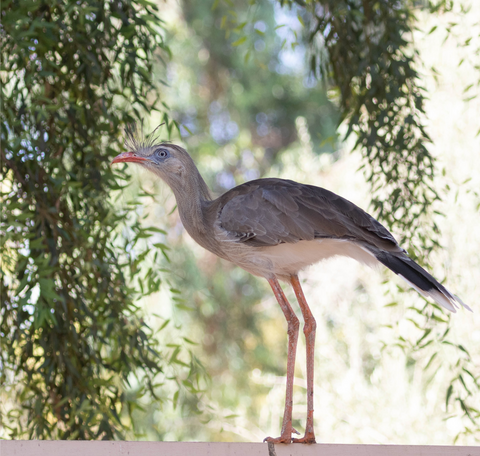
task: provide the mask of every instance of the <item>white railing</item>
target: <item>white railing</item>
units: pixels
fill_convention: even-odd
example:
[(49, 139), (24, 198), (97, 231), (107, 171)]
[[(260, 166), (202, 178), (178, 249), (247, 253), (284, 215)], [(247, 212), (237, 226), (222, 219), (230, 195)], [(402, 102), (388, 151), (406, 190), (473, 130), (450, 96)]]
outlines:
[(480, 446), (426, 446), (404, 445), (357, 445), (353, 444), (277, 445), (262, 443), (215, 443), (193, 442), (136, 442), (114, 441), (34, 441), (21, 440), (13, 441), (1, 440), (0, 445), (0, 456), (298, 456), (468, 456), (480, 456)]

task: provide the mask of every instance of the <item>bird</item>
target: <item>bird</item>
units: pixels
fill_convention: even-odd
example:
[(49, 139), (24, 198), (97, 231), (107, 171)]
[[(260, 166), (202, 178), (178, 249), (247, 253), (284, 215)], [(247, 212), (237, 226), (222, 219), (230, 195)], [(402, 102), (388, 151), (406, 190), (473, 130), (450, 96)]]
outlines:
[[(212, 198), (210, 191), (191, 157), (185, 149), (168, 141), (160, 141), (152, 136), (147, 141), (136, 134), (136, 127), (127, 127), (125, 143), (127, 152), (120, 153), (111, 163), (135, 163), (152, 173), (170, 187), (175, 197), (180, 218), (186, 231), (199, 245), (221, 258), (231, 262), (256, 276), (266, 278), (287, 321), (287, 356), (286, 395), (282, 427), (279, 437), (267, 437), (264, 441), (271, 443), (298, 443), (311, 444), (316, 442), (313, 417), (314, 409), (314, 358), (316, 322), (304, 295), (298, 274), (308, 266), (333, 256), (346, 256), (371, 266), (381, 263), (401, 277), (423, 296), (432, 300), (453, 313), (461, 306), (472, 311), (460, 298), (450, 292), (429, 273), (414, 261), (381, 223), (352, 202), (326, 189), (279, 178), (264, 178), (248, 181), (233, 188), (217, 198)], [(306, 340), (307, 412), (304, 437), (293, 438), (292, 433), (298, 434), (292, 425), (294, 369), (300, 322), (285, 295), (279, 281), (287, 282), (292, 286), (304, 320), (303, 330)]]

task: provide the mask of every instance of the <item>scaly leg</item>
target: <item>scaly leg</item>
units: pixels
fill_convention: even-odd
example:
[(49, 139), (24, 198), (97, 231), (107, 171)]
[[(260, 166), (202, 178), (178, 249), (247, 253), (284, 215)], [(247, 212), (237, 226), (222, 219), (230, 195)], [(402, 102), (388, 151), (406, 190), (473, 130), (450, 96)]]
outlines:
[(307, 303), (297, 275), (291, 276), (291, 283), (295, 292), (305, 323), (304, 328), (304, 332), (306, 339), (306, 346), (307, 390), (307, 418), (305, 436), (300, 439), (293, 439), (293, 443), (315, 443), (315, 438), (313, 422), (314, 400), (314, 355), (316, 326), (316, 322), (310, 309)]
[(293, 391), (294, 372), (296, 349), (299, 331), (299, 321), (293, 310), (287, 300), (277, 279), (273, 278), (268, 281), (283, 312), (287, 321), (288, 327), (288, 344), (286, 394), (285, 408), (281, 433), (281, 436), (277, 438), (267, 437), (263, 441), (274, 443), (291, 443), (293, 430), (292, 423)]

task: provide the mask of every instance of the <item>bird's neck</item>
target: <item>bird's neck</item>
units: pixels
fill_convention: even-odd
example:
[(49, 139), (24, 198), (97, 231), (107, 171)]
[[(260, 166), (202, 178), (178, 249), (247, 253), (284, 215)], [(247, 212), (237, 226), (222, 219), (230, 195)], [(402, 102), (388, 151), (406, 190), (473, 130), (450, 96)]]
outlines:
[(211, 200), (210, 193), (208, 187), (196, 169), (195, 175), (177, 185), (170, 185), (175, 196), (180, 217), (183, 224), (186, 230), (195, 241), (206, 248), (204, 238), (208, 236), (208, 230), (206, 225), (205, 212), (205, 208)]

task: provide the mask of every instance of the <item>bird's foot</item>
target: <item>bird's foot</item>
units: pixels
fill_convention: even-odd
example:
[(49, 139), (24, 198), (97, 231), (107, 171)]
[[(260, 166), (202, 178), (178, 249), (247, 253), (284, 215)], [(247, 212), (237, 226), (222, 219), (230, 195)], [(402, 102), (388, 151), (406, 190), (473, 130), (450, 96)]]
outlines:
[(307, 432), (304, 437), (300, 438), (293, 438), (291, 443), (315, 444), (313, 443), (316, 443), (315, 436), (312, 432)]
[(292, 437), (286, 436), (281, 436), (276, 438), (270, 437), (266, 437), (264, 440), (264, 442), (276, 444), (288, 444), (292, 442)]
[(290, 431), (284, 431), (281, 436), (276, 438), (270, 437), (265, 437), (264, 442), (276, 444), (287, 444), (291, 443), (293, 442), (291, 441), (296, 439), (292, 439), (291, 434), (294, 433), (298, 435), (300, 434), (296, 429), (292, 427)]

